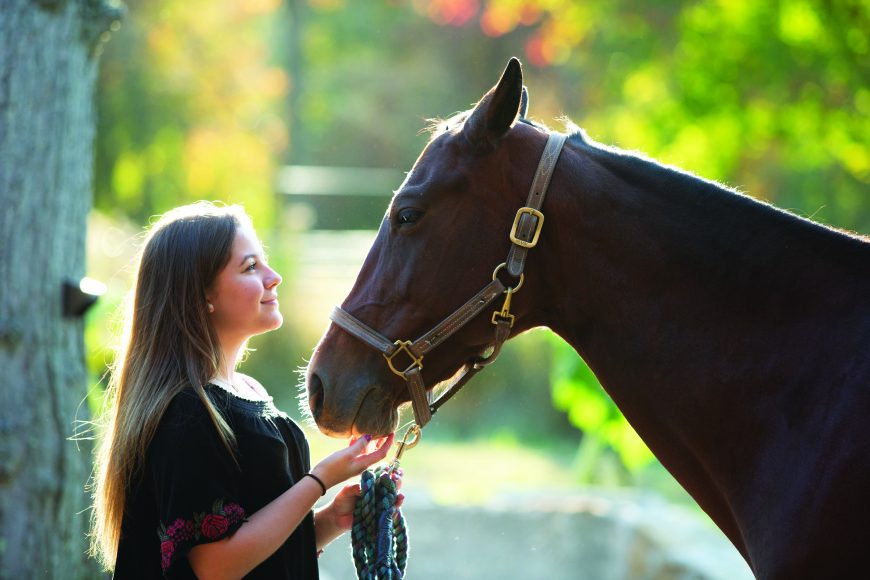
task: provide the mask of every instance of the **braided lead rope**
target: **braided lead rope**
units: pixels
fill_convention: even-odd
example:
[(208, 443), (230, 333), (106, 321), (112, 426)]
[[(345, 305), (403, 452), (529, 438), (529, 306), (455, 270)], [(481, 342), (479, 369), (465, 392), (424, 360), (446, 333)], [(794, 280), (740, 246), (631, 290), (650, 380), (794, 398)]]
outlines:
[(408, 559), (408, 539), (406, 523), (397, 505), (399, 484), (402, 474), (400, 463), (403, 453), (417, 445), (421, 436), (421, 426), (413, 423), (408, 429), (398, 447), (394, 458), (388, 466), (364, 471), (361, 476), (361, 494), (355, 505), (353, 526), (351, 531), (352, 553), (359, 580), (402, 580)]
[(398, 492), (396, 480), (400, 473), (391, 468), (379, 468), (373, 472), (369, 470), (364, 471), (361, 478), (361, 495), (355, 506), (352, 533), (352, 552), (358, 578), (362, 580), (400, 580), (404, 577), (408, 556), (408, 537), (405, 521), (400, 509), (396, 507)]

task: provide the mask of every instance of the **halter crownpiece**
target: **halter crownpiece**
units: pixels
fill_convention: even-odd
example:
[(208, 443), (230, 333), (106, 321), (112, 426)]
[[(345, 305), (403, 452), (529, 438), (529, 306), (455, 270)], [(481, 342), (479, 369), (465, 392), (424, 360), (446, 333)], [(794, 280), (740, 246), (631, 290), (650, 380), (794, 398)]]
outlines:
[[(351, 335), (382, 353), (391, 371), (404, 379), (407, 383), (416, 423), (421, 428), (427, 424), (437, 409), (453, 396), (477, 373), (496, 359), (505, 341), (509, 338), (515, 317), (510, 312), (511, 297), (522, 285), (525, 261), (529, 250), (537, 244), (545, 220), (541, 209), (550, 181), (567, 136), (559, 133), (550, 133), (535, 174), (525, 206), (517, 211), (509, 236), (512, 244), (506, 261), (495, 268), (491, 282), (467, 302), (432, 329), (414, 341), (406, 340), (390, 340), (337, 305), (331, 314), (331, 320)], [(505, 298), (502, 308), (493, 312), (492, 321), (496, 328), (492, 352), (465, 364), (460, 375), (436, 401), (431, 401), (432, 393), (427, 391), (421, 374), (424, 356), (477, 316), (503, 293)], [(497, 276), (500, 270), (505, 267), (510, 275), (521, 280), (516, 287), (506, 287)], [(403, 354), (411, 362), (403, 370), (400, 362), (395, 359)]]

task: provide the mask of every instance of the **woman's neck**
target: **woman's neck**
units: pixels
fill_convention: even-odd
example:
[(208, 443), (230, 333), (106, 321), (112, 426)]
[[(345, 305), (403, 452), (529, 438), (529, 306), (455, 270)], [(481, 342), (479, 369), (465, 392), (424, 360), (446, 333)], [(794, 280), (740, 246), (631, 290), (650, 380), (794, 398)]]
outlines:
[(236, 366), (239, 359), (242, 348), (241, 344), (233, 344), (228, 346), (222, 343), (222, 349), (223, 358), (216, 373), (210, 380), (227, 390), (236, 394), (243, 394), (252, 390), (236, 371)]
[(234, 385), (238, 384), (236, 369), (241, 357), (246, 341), (237, 339), (231, 340), (221, 336), (220, 340), (222, 356), (222, 360), (217, 371), (217, 378), (224, 380)]

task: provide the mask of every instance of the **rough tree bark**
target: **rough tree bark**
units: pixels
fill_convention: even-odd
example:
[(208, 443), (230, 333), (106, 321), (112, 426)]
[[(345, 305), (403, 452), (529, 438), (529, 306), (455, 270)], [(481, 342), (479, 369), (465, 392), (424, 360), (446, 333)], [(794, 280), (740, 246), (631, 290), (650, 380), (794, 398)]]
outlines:
[(120, 9), (102, 0), (3, 0), (0, 9), (0, 367), (3, 377), (0, 383), (0, 578), (93, 578), (100, 575), (97, 566), (85, 556), (88, 497), (83, 489), (91, 470), (90, 448), (71, 441), (74, 419), (88, 419), (87, 405), (82, 403), (87, 389), (81, 317), (64, 317), (61, 302), (63, 280), (77, 281), (84, 275), (86, 219), (92, 200), (93, 147), (95, 128), (94, 95), (99, 48), (105, 34), (120, 15)]

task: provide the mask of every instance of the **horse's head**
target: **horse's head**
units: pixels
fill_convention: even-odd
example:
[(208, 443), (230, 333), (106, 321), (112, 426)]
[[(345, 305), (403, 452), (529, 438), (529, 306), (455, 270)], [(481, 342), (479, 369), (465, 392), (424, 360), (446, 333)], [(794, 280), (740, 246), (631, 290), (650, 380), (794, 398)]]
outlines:
[[(541, 129), (516, 121), (524, 115), (527, 102), (519, 61), (512, 59), (498, 83), (469, 111), (442, 122), (393, 198), (374, 243), (342, 309), (391, 340), (418, 338), (462, 305), (492, 279), (494, 269), (504, 260), (510, 245), (508, 235), (518, 207), (522, 206), (547, 136)], [(333, 323), (322, 338), (307, 369), (307, 388), (311, 412), (321, 431), (334, 436), (389, 433), (398, 425), (398, 406), (410, 399), (405, 381), (390, 370), (383, 355)], [(450, 378), (469, 361), (478, 358), (494, 341), (490, 311), (502, 305), (499, 301), (425, 356), (421, 372), (428, 386)], [(517, 319), (512, 335), (532, 325), (524, 315), (536, 284), (529, 269), (524, 287), (512, 303)], [(504, 285), (512, 284), (508, 275)]]

